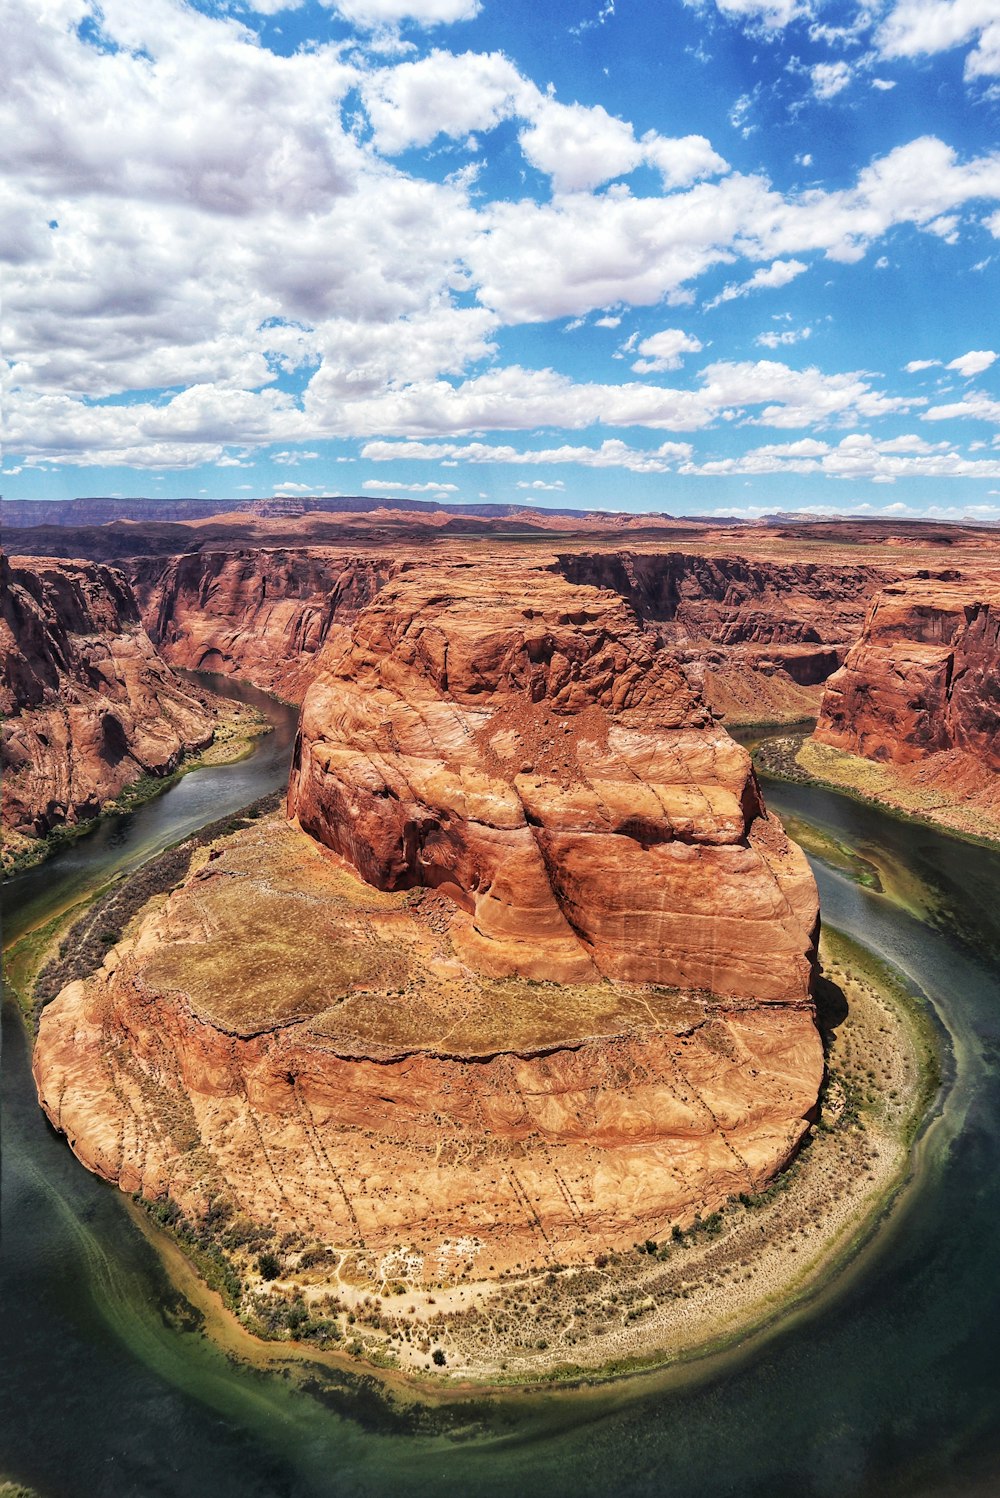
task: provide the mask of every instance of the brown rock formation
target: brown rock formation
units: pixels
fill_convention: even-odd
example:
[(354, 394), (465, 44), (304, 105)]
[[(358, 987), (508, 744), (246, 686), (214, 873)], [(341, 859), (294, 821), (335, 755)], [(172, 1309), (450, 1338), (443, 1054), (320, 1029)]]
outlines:
[(289, 790), (289, 809), (305, 830), (349, 860), (375, 887), (398, 890), (420, 885), (445, 889), (456, 903), (452, 932), (471, 963), (484, 971), (566, 981), (598, 977), (672, 984), (760, 1000), (800, 1000), (808, 994), (816, 919), (816, 889), (803, 856), (765, 815), (748, 757), (713, 721), (674, 657), (643, 631), (634, 613), (615, 593), (567, 582), (551, 571), (514, 564), (415, 568), (401, 572), (325, 654), (322, 671), (306, 695)]
[(628, 601), (641, 619), (673, 647), (680, 658), (696, 667), (699, 683), (710, 708), (729, 721), (779, 721), (816, 715), (822, 682), (839, 666), (859, 633), (871, 594), (896, 575), (892, 569), (860, 565), (659, 551), (645, 552), (579, 551), (558, 556), (558, 568), (571, 581), (612, 588)]
[(295, 551), (255, 548), (230, 551), (204, 551), (163, 561), (135, 558), (128, 565), (146, 625), (165, 659), (175, 666), (240, 676), (291, 701), (300, 701), (315, 668), (317, 654), (334, 624), (352, 620), (396, 568), (386, 554), (363, 557), (310, 549)]
[(887, 587), (872, 601), (861, 636), (842, 668), (827, 683), (815, 738), (820, 743), (897, 768), (901, 783), (986, 812), (1000, 813), (1000, 617), (1000, 580), (954, 576), (935, 579), (921, 576)]
[(141, 624), (135, 599), (123, 575), (100, 564), (0, 557), (0, 661), (2, 666), (3, 756), (3, 823), (6, 834), (37, 839), (59, 824), (88, 819), (142, 774), (163, 775), (175, 769), (185, 751), (202, 748), (213, 740), (213, 713), (199, 694), (186, 686), (160, 659)]
[(379, 893), (289, 825), (276, 819), (240, 833), (145, 922), (136, 942), (118, 947), (95, 978), (71, 984), (43, 1013), (33, 1061), (41, 1104), (89, 1169), (153, 1199), (167, 1193), (193, 1217), (217, 1197), (253, 1221), (313, 1241), (362, 1250), (374, 1282), (385, 1276), (384, 1255), (412, 1249), (408, 1278), (428, 1279), (592, 1257), (719, 1206), (732, 1193), (758, 1190), (795, 1150), (814, 1104), (822, 1074), (822, 1054), (809, 1003), (760, 1005), (598, 981), (566, 986), (476, 976), (455, 948), (441, 897)]

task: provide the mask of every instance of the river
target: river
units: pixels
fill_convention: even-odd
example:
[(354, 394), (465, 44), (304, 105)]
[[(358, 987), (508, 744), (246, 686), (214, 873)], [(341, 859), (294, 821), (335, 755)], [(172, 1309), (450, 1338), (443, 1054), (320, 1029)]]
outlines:
[[(262, 1372), (230, 1360), (205, 1334), (198, 1315), (177, 1293), (118, 1192), (83, 1171), (36, 1106), (23, 1027), (9, 1007), (4, 1013), (0, 1275), (0, 1475), (30, 1484), (45, 1498), (375, 1498), (432, 1494), (439, 1498), (618, 1498), (925, 1498), (1000, 1492), (1000, 1005), (1000, 856), (815, 788), (765, 782), (770, 805), (819, 828), (875, 865), (888, 895), (864, 888), (815, 861), (825, 918), (899, 966), (930, 1000), (951, 1037), (942, 1111), (920, 1144), (917, 1183), (854, 1267), (778, 1330), (718, 1359), (597, 1389), (470, 1399), (441, 1406), (385, 1401), (373, 1379), (318, 1369), (310, 1391), (297, 1372)], [(7, 940), (112, 875), (136, 866), (155, 850), (283, 783), (294, 729), (294, 712), (230, 682), (228, 692), (266, 706), (276, 728), (241, 765), (191, 773), (151, 804), (102, 828), (7, 887)]]

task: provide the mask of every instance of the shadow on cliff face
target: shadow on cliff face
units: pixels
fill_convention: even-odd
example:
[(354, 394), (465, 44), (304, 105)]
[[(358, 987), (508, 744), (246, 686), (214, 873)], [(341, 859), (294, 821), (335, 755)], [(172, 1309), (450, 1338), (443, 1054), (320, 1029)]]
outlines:
[(821, 974), (815, 979), (814, 999), (816, 1007), (817, 1024), (823, 1040), (824, 1051), (828, 1050), (833, 1034), (848, 1016), (848, 1004), (842, 988), (829, 978)]

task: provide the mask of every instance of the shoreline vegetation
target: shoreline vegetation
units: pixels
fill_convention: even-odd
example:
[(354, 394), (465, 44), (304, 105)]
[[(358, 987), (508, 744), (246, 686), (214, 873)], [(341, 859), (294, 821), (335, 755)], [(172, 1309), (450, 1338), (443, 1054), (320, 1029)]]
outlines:
[[(893, 969), (840, 933), (825, 929), (817, 1006), (828, 1059), (818, 1119), (797, 1156), (763, 1193), (732, 1198), (722, 1211), (623, 1253), (595, 1253), (593, 1264), (564, 1266), (498, 1279), (424, 1285), (407, 1281), (405, 1253), (386, 1270), (379, 1293), (372, 1293), (371, 1266), (357, 1263), (358, 1250), (332, 1251), (234, 1218), (223, 1202), (211, 1204), (200, 1222), (189, 1222), (170, 1200), (132, 1205), (131, 1214), (157, 1248), (176, 1287), (195, 1306), (212, 1338), (234, 1355), (251, 1363), (366, 1373), (434, 1394), (599, 1382), (686, 1364), (744, 1343), (787, 1317), (829, 1285), (869, 1240), (911, 1174), (911, 1148), (940, 1085), (939, 1037), (929, 1010)], [(196, 851), (273, 810), (282, 797), (277, 792), (168, 849), (127, 879), (114, 881), (21, 939), (8, 954), (7, 979), (28, 1025), (66, 983), (95, 969), (141, 911), (185, 876)]]
[(96, 814), (71, 823), (65, 822), (54, 827), (44, 837), (32, 838), (4, 829), (2, 856), (2, 881), (42, 864), (63, 848), (94, 832), (106, 819), (131, 813), (158, 797), (189, 773), (199, 769), (237, 764), (252, 755), (257, 740), (272, 731), (273, 725), (256, 709), (244, 704), (234, 705), (217, 719), (212, 742), (203, 749), (184, 755), (174, 769), (162, 775), (143, 772), (114, 798), (104, 802)]
[(773, 779), (829, 789), (900, 820), (925, 826), (979, 846), (995, 849), (1000, 845), (1000, 824), (983, 813), (958, 802), (949, 803), (940, 791), (931, 791), (905, 782), (892, 766), (860, 757), (816, 741), (802, 732), (787, 732), (751, 746), (755, 765)]

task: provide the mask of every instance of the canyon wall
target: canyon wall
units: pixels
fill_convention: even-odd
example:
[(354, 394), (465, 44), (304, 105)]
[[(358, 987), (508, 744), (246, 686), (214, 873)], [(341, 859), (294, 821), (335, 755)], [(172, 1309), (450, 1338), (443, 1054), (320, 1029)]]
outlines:
[[(870, 760), (884, 768), (883, 779), (858, 788), (970, 830), (990, 831), (1000, 816), (1000, 577), (920, 576), (884, 588), (872, 602), (860, 637), (840, 670), (828, 681), (813, 742)], [(806, 746), (811, 768), (822, 769), (815, 747)], [(971, 819), (956, 823), (949, 813), (964, 810)], [(975, 820), (980, 814), (990, 819), (990, 826)]]
[(174, 770), (184, 753), (204, 747), (213, 739), (214, 715), (203, 694), (183, 683), (158, 655), (142, 625), (135, 599), (122, 573), (101, 564), (4, 557), (0, 559), (0, 702), (3, 713), (3, 821), (7, 843), (16, 848), (19, 839), (44, 837), (53, 827), (94, 817), (107, 802), (144, 774), (162, 775)]
[(708, 556), (687, 552), (577, 552), (559, 555), (557, 567), (568, 580), (613, 589), (693, 667), (706, 700), (717, 714), (730, 722), (783, 720), (816, 715), (822, 683), (836, 670), (859, 633), (872, 593), (897, 575), (892, 569), (865, 565), (755, 559), (738, 556)]
[(336, 624), (352, 620), (397, 568), (395, 562), (385, 554), (362, 556), (311, 549), (293, 550), (252, 549), (202, 551), (168, 559), (132, 558), (123, 564), (129, 570), (147, 629), (166, 660), (178, 667), (236, 675), (291, 701), (300, 701), (315, 669), (317, 653)]

